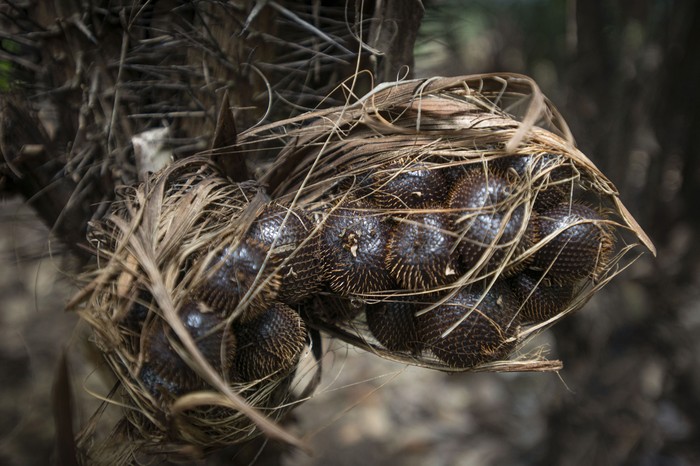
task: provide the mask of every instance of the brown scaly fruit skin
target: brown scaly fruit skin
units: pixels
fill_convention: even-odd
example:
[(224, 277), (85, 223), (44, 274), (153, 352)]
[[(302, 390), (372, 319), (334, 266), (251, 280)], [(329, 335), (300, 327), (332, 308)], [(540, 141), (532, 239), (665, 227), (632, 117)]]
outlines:
[[(280, 206), (271, 203), (265, 208), (254, 222), (240, 243), (234, 246), (225, 248), (211, 260), (208, 266), (209, 274), (201, 285), (195, 288), (194, 295), (213, 307), (232, 311), (252, 286), (262, 282), (289, 256), (289, 260), (261, 290), (259, 294), (253, 298), (258, 307), (275, 298), (290, 303), (295, 303), (308, 297), (320, 288), (323, 280), (323, 275), (317, 272), (318, 253), (318, 237), (311, 234), (314, 227), (312, 222), (306, 214), (296, 211), (291, 212)], [(283, 226), (284, 219), (289, 212), (287, 219)]]
[(509, 281), (519, 307), (519, 316), (524, 323), (537, 323), (545, 321), (564, 311), (574, 298), (575, 287), (571, 284), (556, 284), (547, 279), (540, 279), (541, 275), (529, 270), (512, 277)]
[(495, 171), (501, 172), (507, 177), (515, 177), (520, 178), (529, 177), (533, 178), (533, 186), (536, 190), (535, 192), (534, 209), (539, 210), (550, 208), (562, 202), (570, 197), (574, 180), (576, 176), (576, 172), (570, 161), (563, 161), (556, 155), (547, 153), (538, 155), (514, 155), (496, 159), (491, 164)]
[(374, 176), (373, 191), (370, 197), (378, 207), (390, 209), (411, 209), (424, 208), (430, 205), (441, 204), (445, 201), (445, 194), (448, 190), (446, 180), (442, 170), (431, 169), (423, 164), (416, 164), (412, 167), (408, 167), (398, 164), (389, 164), (388, 169)]
[(270, 305), (262, 311), (253, 314), (242, 320), (235, 328), (238, 345), (234, 367), (240, 380), (248, 382), (269, 377), (277, 374), (281, 377), (291, 370), (297, 362), (305, 344), (306, 338), (306, 327), (299, 315), (291, 308), (285, 304), (277, 302)]
[(412, 300), (398, 298), (382, 303), (367, 306), (366, 318), (369, 329), (377, 340), (387, 349), (391, 351), (405, 352), (417, 355), (422, 351), (425, 345), (421, 338), (417, 325), (417, 320), (415, 313), (423, 307)]
[[(170, 399), (194, 390), (206, 388), (206, 384), (182, 359), (170, 342), (180, 342), (167, 322), (157, 319), (146, 331), (146, 335), (141, 352), (144, 356), (144, 362), (138, 377), (147, 390), (157, 399)], [(178, 311), (178, 316), (191, 336), (204, 357), (225, 380), (230, 378), (237, 346), (236, 337), (230, 329), (225, 327), (224, 317), (204, 304), (188, 300)]]
[[(500, 172), (477, 165), (468, 169), (465, 174), (453, 187), (449, 196), (448, 207), (454, 210), (457, 217), (461, 219), (456, 222), (457, 231), (464, 234), (457, 249), (462, 264), (466, 271), (476, 266), (484, 254), (491, 254), (483, 271), (493, 271), (502, 263), (513, 243), (517, 241), (511, 261), (532, 245), (537, 235), (531, 223), (526, 226), (522, 238), (517, 238), (527, 219), (525, 206), (521, 204), (512, 209), (508, 200), (515, 190), (515, 186)], [(509, 269), (505, 273), (515, 273), (525, 265), (521, 262)], [(488, 251), (495, 247), (493, 252)]]
[(342, 297), (325, 289), (299, 306), (304, 317), (313, 320), (320, 320), (321, 322), (333, 324), (346, 323), (351, 321), (358, 317), (366, 309), (366, 303), (359, 299), (355, 299), (351, 297)]
[[(597, 278), (600, 272), (605, 269), (613, 249), (614, 239), (609, 227), (602, 223), (603, 218), (594, 208), (575, 202), (560, 204), (541, 213), (538, 217), (538, 230), (543, 242), (533, 256), (532, 268), (545, 273), (550, 280), (561, 283), (574, 283), (582, 279)], [(546, 237), (554, 233), (558, 233), (548, 241)]]
[(452, 254), (456, 239), (446, 232), (453, 230), (448, 214), (436, 212), (430, 213), (408, 215), (402, 220), (396, 222), (391, 231), (387, 245), (386, 265), (392, 276), (402, 288), (409, 290), (422, 290), (446, 284), (458, 277)]
[(278, 300), (290, 304), (296, 303), (310, 297), (320, 289), (324, 280), (323, 274), (319, 273), (318, 266), (319, 248), (318, 235), (312, 234), (314, 227), (312, 220), (304, 213), (298, 210), (291, 210), (276, 204), (271, 204), (265, 207), (246, 234), (266, 251), (271, 251), (268, 267), (272, 268), (289, 258), (286, 264), (282, 266), (277, 273), (279, 277), (279, 287)]
[(393, 287), (393, 281), (385, 265), (386, 250), (389, 233), (389, 225), (385, 216), (375, 215), (362, 209), (338, 208), (327, 217), (321, 230), (320, 245), (322, 261), (327, 267), (326, 274), (331, 291), (341, 295), (358, 294), (390, 289)]
[[(225, 247), (211, 259), (205, 271), (205, 276), (202, 283), (194, 289), (194, 296), (211, 307), (228, 312), (233, 311), (240, 301), (256, 282), (256, 278), (262, 269), (266, 254), (266, 250), (260, 244), (248, 238), (244, 238), (239, 244), (233, 247)], [(277, 286), (273, 284), (262, 289), (262, 293), (256, 294), (255, 301), (260, 305), (275, 296)], [(261, 278), (257, 278), (257, 282), (261, 282)]]
[[(506, 341), (515, 335), (518, 325), (514, 300), (509, 288), (498, 281), (482, 299), (483, 290), (478, 285), (463, 289), (445, 303), (417, 318), (422, 340), (437, 358), (454, 368), (470, 368), (487, 362), (505, 358), (515, 348), (515, 341)], [(441, 335), (463, 318), (465, 319), (445, 337)]]
[(133, 303), (119, 323), (122, 327), (122, 328), (135, 336), (138, 336), (149, 313), (150, 308), (154, 302), (153, 296), (148, 292), (140, 288), (137, 293)]

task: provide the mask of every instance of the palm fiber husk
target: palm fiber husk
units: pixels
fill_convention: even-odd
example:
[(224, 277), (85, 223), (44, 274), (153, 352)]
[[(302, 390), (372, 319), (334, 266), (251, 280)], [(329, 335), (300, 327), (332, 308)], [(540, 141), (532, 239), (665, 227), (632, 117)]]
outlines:
[[(69, 306), (76, 309), (92, 329), (93, 339), (118, 381), (118, 386), (110, 401), (123, 407), (125, 420), (118, 424), (110, 438), (103, 442), (94, 438), (93, 425), (88, 425), (78, 441), (87, 464), (129, 464), (137, 454), (176, 452), (190, 445), (203, 452), (248, 440), (262, 433), (297, 446), (299, 441), (274, 424), (307, 396), (292, 391), (299, 389), (294, 370), (250, 383), (231, 380), (207, 362), (175, 311), (191, 298), (191, 293), (213, 272), (204, 268), (209, 258), (217, 256), (226, 247), (235, 247), (250, 222), (267, 199), (259, 184), (252, 182), (234, 184), (224, 178), (209, 158), (193, 157), (172, 165), (141, 185), (121, 189), (111, 213), (90, 227), (90, 241), (98, 257), (98, 268), (86, 277), (88, 281)], [(176, 396), (162, 397), (149, 391), (139, 374), (145, 362), (144, 346), (150, 328), (163, 323), (170, 327), (181, 343), (172, 343), (180, 356), (206, 383), (201, 389)], [(253, 290), (226, 318), (226, 331), (234, 331), (257, 291)], [(147, 313), (135, 324), (133, 315), (138, 305)], [(310, 393), (319, 377), (312, 377), (304, 391)]]
[[(596, 274), (578, 282), (570, 303), (556, 315), (535, 324), (520, 326), (510, 339), (516, 341), (514, 356), (469, 367), (451, 367), (428, 353), (415, 354), (385, 349), (368, 330), (364, 312), (347, 321), (326, 317), (344, 313), (342, 309), (330, 310), (339, 300), (327, 299), (318, 308), (308, 310), (310, 324), (357, 347), (399, 362), (448, 371), (498, 371), (555, 370), (561, 367), (561, 361), (546, 361), (542, 349), (527, 353), (518, 350), (529, 339), (568, 314), (581, 308), (592, 295), (632, 263), (645, 248), (655, 254), (654, 246), (623, 204), (614, 185), (577, 146), (565, 121), (531, 78), (522, 75), (503, 73), (414, 80), (384, 83), (351, 105), (308, 113), (299, 117), (249, 131), (240, 136), (238, 150), (244, 151), (263, 140), (273, 140), (285, 145), (273, 162), (259, 177), (272, 197), (280, 202), (315, 213), (321, 227), (338, 207), (367, 195), (360, 185), (369, 174), (382, 173), (384, 180), (399, 175), (406, 166), (420, 164), (437, 169), (494, 165), (506, 157), (518, 156), (555, 157), (547, 169), (524, 177), (519, 186), (519, 194), (508, 201), (524, 207), (528, 215), (532, 214), (537, 193), (549, 187), (549, 173), (563, 166), (574, 166), (566, 188), (605, 215), (602, 221), (596, 221), (612, 234), (614, 247)], [(425, 303), (418, 315), (427, 313), (462, 289), (476, 283), (494, 284), (509, 266), (517, 262), (525, 263), (538, 250), (537, 246), (516, 253), (514, 245), (505, 254), (510, 258), (489, 272), (480, 263), (444, 286), (420, 290), (390, 289), (356, 294), (342, 298), (356, 307), (410, 297)], [(364, 215), (398, 218), (421, 210), (363, 207)], [(458, 238), (465, 233), (456, 229), (452, 234)], [(440, 299), (430, 297), (433, 292), (440, 292)], [(440, 212), (442, 208), (424, 210)]]
[[(261, 409), (269, 418), (278, 419), (297, 401), (290, 393), (291, 376), (261, 382), (245, 387), (232, 384), (213, 373), (189, 341), (174, 310), (207, 275), (200, 258), (216, 256), (224, 246), (236, 244), (267, 200), (308, 213), (316, 221), (307, 241), (315, 240), (338, 209), (367, 195), (359, 180), (377, 172), (389, 180), (416, 163), (431, 170), (494, 166), (508, 157), (525, 155), (548, 161), (544, 170), (531, 170), (519, 177), (517, 193), (504, 201), (510, 211), (521, 205), (532, 220), (537, 195), (559, 182), (548, 175), (560, 167), (573, 167), (572, 175), (563, 181), (572, 194), (604, 215), (593, 222), (612, 234), (609, 257), (591, 275), (577, 281), (571, 301), (553, 316), (523, 325), (513, 318), (507, 353), (475, 364), (454, 365), (427, 350), (409, 351), (387, 349), (369, 330), (365, 310), (370, 306), (408, 298), (423, 304), (416, 315), (428, 314), (466, 288), (480, 283), (487, 291), (520, 263), (527, 264), (543, 243), (516, 251), (516, 240), (499, 253), (500, 263), (487, 269), (485, 260), (496, 254), (492, 244), (481, 261), (444, 284), (416, 289), (393, 287), (363, 292), (333, 293), (326, 288), (298, 307), (308, 325), (382, 357), (400, 362), (445, 371), (549, 371), (561, 368), (561, 361), (547, 361), (545, 349), (522, 350), (527, 341), (568, 314), (581, 308), (593, 294), (633, 262), (645, 247), (654, 252), (653, 245), (622, 204), (617, 189), (576, 146), (565, 122), (531, 79), (520, 75), (503, 74), (424, 79), (383, 84), (367, 95), (348, 105), (315, 111), (241, 133), (235, 146), (217, 151), (226, 157), (274, 161), (258, 170), (258, 182), (234, 183), (219, 175), (216, 167), (205, 157), (189, 159), (165, 169), (137, 188), (125, 188), (111, 215), (93, 227), (91, 239), (102, 260), (92, 280), (76, 298), (112, 370), (117, 374), (129, 424), (143, 445), (154, 448), (176, 443), (211, 448), (240, 441), (262, 431), (293, 442), (247, 405)], [(185, 358), (213, 389), (164, 404), (148, 394), (137, 378), (140, 359), (138, 336), (120, 323), (137, 298), (136, 290), (145, 290), (155, 298), (149, 309), (150, 320), (164, 320), (183, 340)], [(359, 212), (395, 223), (409, 215), (421, 213), (456, 214), (443, 206), (423, 208), (379, 207), (370, 205)], [(233, 326), (244, 314), (257, 295), (276, 288), (273, 275), (260, 273), (260, 284), (228, 317)], [(464, 233), (462, 226), (448, 233), (459, 239)], [(320, 251), (319, 271), (329, 267)], [(443, 338), (455, 330), (456, 324), (445, 330)]]

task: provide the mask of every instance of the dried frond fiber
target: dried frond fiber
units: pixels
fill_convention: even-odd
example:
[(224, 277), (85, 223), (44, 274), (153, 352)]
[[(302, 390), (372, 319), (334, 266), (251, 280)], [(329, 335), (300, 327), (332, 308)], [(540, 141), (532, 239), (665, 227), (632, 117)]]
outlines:
[(239, 147), (273, 136), (288, 143), (261, 178), (276, 201), (315, 216), (320, 244), (320, 259), (325, 270), (324, 290), (301, 307), (308, 323), (350, 343), (393, 360), (444, 370), (552, 370), (560, 365), (523, 354), (508, 360), (529, 337), (583, 306), (590, 297), (637, 257), (634, 251), (639, 245), (654, 251), (652, 243), (624, 207), (613, 184), (577, 148), (563, 119), (531, 79), (520, 75), (505, 74), (426, 79), (383, 84), (353, 105), (309, 113), (293, 120), (255, 129), (241, 136)]
[[(88, 219), (102, 217), (113, 198), (115, 185), (134, 183), (143, 167), (137, 167), (133, 157), (148, 135), (156, 135), (164, 151), (180, 159), (210, 147), (216, 131), (217, 112), (227, 91), (231, 101), (226, 105), (235, 115), (240, 128), (297, 114), (324, 102), (342, 103), (342, 92), (333, 93), (335, 84), (356, 72), (358, 62), (369, 64), (368, 56), (379, 53), (365, 45), (373, 25), (384, 21), (373, 19), (373, 2), (324, 2), (323, 8), (316, 2), (196, 0), (99, 0), (68, 2), (60, 0), (24, 1), (0, 1), (0, 192), (18, 193), (31, 200), (42, 217), (68, 246), (83, 245)], [(223, 167), (246, 181), (248, 177), (236, 167)]]
[(73, 304), (93, 329), (94, 340), (120, 383), (121, 402), (132, 432), (137, 432), (138, 442), (122, 442), (126, 448), (142, 451), (156, 451), (166, 445), (181, 444), (207, 449), (237, 443), (263, 432), (295, 444), (295, 440), (270, 421), (283, 417), (298, 401), (292, 394), (296, 364), (303, 355), (307, 339), (305, 324), (291, 307), (276, 301), (279, 285), (277, 278), (266, 273), (276, 262), (265, 245), (248, 245), (243, 238), (258, 214), (269, 208), (268, 198), (255, 182), (233, 184), (221, 176), (209, 159), (195, 157), (174, 164), (142, 185), (123, 189), (111, 214), (91, 226), (90, 240), (101, 263)]
[(381, 356), (410, 364), (448, 371), (555, 371), (562, 363), (544, 359), (543, 352), (518, 354), (525, 340), (583, 306), (590, 297), (635, 259), (637, 247), (654, 247), (624, 207), (613, 184), (575, 146), (565, 124), (531, 79), (517, 75), (483, 75), (386, 83), (351, 105), (313, 112), (242, 133), (229, 157), (261, 156), (263, 142), (275, 141), (282, 148), (262, 170), (258, 182), (234, 183), (220, 176), (212, 163), (199, 157), (174, 164), (137, 188), (126, 188), (111, 216), (93, 226), (91, 239), (102, 261), (91, 282), (76, 299), (95, 332), (95, 339), (123, 386), (130, 424), (152, 445), (187, 443), (206, 448), (237, 442), (259, 431), (274, 432), (248, 404), (276, 419), (295, 403), (290, 394), (293, 373), (304, 348), (307, 328), (316, 328)]

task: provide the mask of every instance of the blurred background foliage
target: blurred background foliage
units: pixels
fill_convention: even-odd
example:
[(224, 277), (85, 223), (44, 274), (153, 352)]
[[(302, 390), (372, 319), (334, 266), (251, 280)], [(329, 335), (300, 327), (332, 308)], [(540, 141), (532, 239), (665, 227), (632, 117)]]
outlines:
[[(502, 71), (519, 72), (533, 76), (566, 118), (580, 147), (620, 189), (622, 199), (657, 244), (658, 258), (645, 255), (579, 312), (563, 321), (537, 341), (550, 349), (550, 357), (565, 361), (561, 374), (471, 374), (449, 375), (399, 366), (335, 343), (329, 352), (325, 382), (316, 397), (296, 411), (292, 428), (307, 437), (316, 455), (286, 454), (276, 460), (292, 465), (376, 465), (387, 464), (426, 465), (700, 465), (700, 244), (700, 163), (696, 138), (700, 131), (700, 3), (681, 0), (428, 0), (415, 51), (416, 77)], [(52, 425), (50, 421), (50, 379), (58, 350), (66, 344), (72, 317), (60, 313), (69, 286), (57, 258), (38, 259), (48, 254), (44, 233), (22, 234), (37, 224), (17, 202), (4, 205), (2, 252), (0, 350), (3, 380), (0, 462), (6, 464), (40, 464), (52, 457)], [(0, 72), (9, 65), (0, 58)]]

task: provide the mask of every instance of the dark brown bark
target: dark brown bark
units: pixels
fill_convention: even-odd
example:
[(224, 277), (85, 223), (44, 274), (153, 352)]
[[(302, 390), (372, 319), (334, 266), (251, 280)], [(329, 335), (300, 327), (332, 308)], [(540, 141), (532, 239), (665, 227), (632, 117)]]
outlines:
[(376, 2), (376, 7), (368, 44), (382, 53), (381, 57), (372, 57), (375, 59), (379, 58), (379, 62), (376, 66), (377, 73), (376, 82), (391, 81), (413, 77), (413, 51), (418, 32), (424, 13), (424, 9), (421, 0), (408, 0), (404, 1), (392, 0), (381, 0)]

